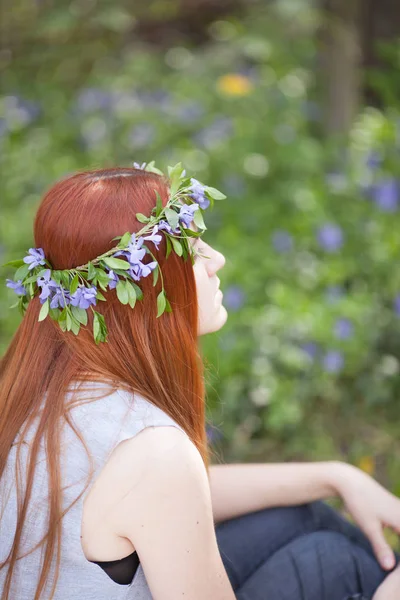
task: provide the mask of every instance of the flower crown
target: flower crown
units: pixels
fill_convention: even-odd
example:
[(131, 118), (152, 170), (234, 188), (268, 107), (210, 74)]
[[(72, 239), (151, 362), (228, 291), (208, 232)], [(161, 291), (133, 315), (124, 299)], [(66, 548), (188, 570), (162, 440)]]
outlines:
[[(48, 316), (58, 322), (62, 331), (71, 331), (77, 336), (81, 325), (87, 325), (87, 308), (93, 311), (93, 332), (95, 343), (107, 342), (107, 329), (103, 315), (94, 310), (97, 300), (107, 301), (98, 288), (104, 290), (115, 289), (120, 302), (134, 308), (136, 300), (143, 300), (143, 293), (137, 282), (153, 273), (153, 287), (160, 276), (162, 288), (157, 297), (157, 319), (165, 312), (173, 312), (166, 296), (161, 269), (152, 251), (145, 244), (146, 240), (152, 242), (158, 250), (163, 234), (166, 240), (166, 259), (172, 251), (186, 260), (189, 254), (193, 264), (195, 252), (188, 237), (200, 237), (206, 229), (203, 218), (203, 210), (213, 205), (213, 201), (227, 197), (216, 189), (202, 184), (197, 179), (186, 177), (182, 164), (178, 163), (173, 167), (168, 167), (171, 194), (164, 208), (159, 193), (155, 190), (156, 204), (149, 217), (137, 212), (136, 219), (145, 225), (137, 234), (128, 232), (112, 240), (120, 240), (115, 247), (85, 264), (72, 269), (54, 270), (45, 256), (42, 248), (30, 248), (27, 256), (20, 260), (14, 260), (1, 265), (17, 267), (13, 280), (7, 279), (5, 284), (21, 297), (11, 308), (17, 306), (23, 316), (29, 302), (40, 288), (39, 300), (42, 305), (38, 320), (42, 321)], [(134, 168), (165, 175), (151, 163), (133, 163)], [(147, 253), (154, 260), (145, 264), (141, 262)], [(192, 220), (197, 225), (197, 231), (190, 230)], [(49, 268), (40, 268), (45, 264)]]

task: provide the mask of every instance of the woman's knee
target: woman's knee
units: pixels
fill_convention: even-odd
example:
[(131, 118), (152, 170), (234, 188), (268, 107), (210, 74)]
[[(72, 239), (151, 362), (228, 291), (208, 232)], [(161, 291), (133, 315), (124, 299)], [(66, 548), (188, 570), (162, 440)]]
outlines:
[(344, 600), (359, 596), (370, 598), (385, 576), (378, 564), (364, 549), (353, 543), (342, 534), (331, 531), (317, 531), (299, 537), (283, 547), (258, 567), (237, 591), (237, 597), (241, 600), (262, 600), (269, 597), (282, 600)]

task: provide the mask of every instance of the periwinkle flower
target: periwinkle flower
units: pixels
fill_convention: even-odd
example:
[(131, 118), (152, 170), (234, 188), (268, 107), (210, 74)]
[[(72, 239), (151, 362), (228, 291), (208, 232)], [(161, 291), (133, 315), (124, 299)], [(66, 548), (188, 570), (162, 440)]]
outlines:
[(180, 231), (179, 224), (173, 232), (172, 228), (168, 222), (164, 220), (162, 220), (158, 222), (158, 230), (164, 230), (171, 235), (172, 235), (175, 233), (179, 233)]
[(335, 336), (339, 339), (346, 339), (350, 338), (353, 334), (354, 328), (352, 322), (348, 319), (343, 317), (336, 320), (334, 327), (334, 332)]
[(189, 205), (183, 204), (180, 209), (179, 216), (178, 214), (179, 221), (183, 223), (187, 229), (190, 225), (193, 220), (194, 216), (194, 212), (199, 209), (199, 205), (197, 204), (193, 204)]
[(40, 265), (45, 265), (45, 257), (44, 252), (42, 248), (29, 248), (28, 255), (23, 258), (24, 263), (29, 264), (29, 271), (36, 267)]
[(205, 197), (205, 189), (203, 185), (195, 178), (191, 178), (191, 192), (190, 196), (203, 210), (208, 208), (210, 204), (210, 200)]
[(25, 288), (22, 284), (22, 279), (20, 279), (16, 282), (10, 279), (6, 279), (6, 286), (13, 290), (17, 295), (26, 295), (27, 293), (26, 289)]
[(379, 208), (383, 211), (392, 213), (397, 211), (399, 203), (399, 182), (393, 178), (387, 178), (379, 183), (375, 184), (371, 190), (374, 201)]
[(287, 231), (283, 230), (276, 230), (272, 235), (272, 243), (276, 251), (283, 253), (291, 250), (293, 246), (293, 241), (291, 235)]
[(333, 223), (327, 223), (320, 227), (317, 234), (317, 238), (319, 243), (322, 248), (329, 252), (335, 252), (339, 250), (342, 246), (344, 241), (342, 229), (337, 225)]
[(37, 278), (37, 285), (42, 289), (41, 293), (39, 297), (42, 305), (46, 299), (51, 295), (58, 286), (57, 282), (51, 278), (51, 270), (47, 269), (42, 276)]
[(230, 310), (235, 311), (239, 310), (243, 305), (245, 301), (245, 294), (242, 287), (238, 285), (231, 285), (226, 288), (224, 295), (224, 304), (226, 308)]
[(344, 358), (341, 352), (334, 350), (330, 350), (324, 355), (323, 360), (323, 366), (325, 370), (330, 373), (336, 373), (340, 372), (343, 368), (344, 364)]
[(317, 343), (313, 341), (305, 341), (307, 342), (303, 342), (300, 346), (301, 348), (307, 355), (311, 360), (314, 360), (318, 354), (319, 348)]
[(144, 240), (153, 242), (157, 250), (159, 249), (159, 244), (162, 240), (162, 236), (156, 232), (158, 232), (158, 225), (155, 225), (151, 234), (143, 238)]
[(96, 299), (97, 290), (96, 286), (92, 286), (89, 288), (83, 285), (80, 285), (75, 292), (71, 297), (70, 302), (73, 306), (86, 310), (91, 304), (96, 305), (97, 300)]
[(400, 294), (398, 294), (395, 299), (393, 305), (394, 303), (394, 310), (396, 314), (396, 315), (400, 317)]
[(139, 163), (135, 162), (134, 161), (133, 165), (136, 169), (145, 170), (145, 168), (147, 164), (148, 163), (144, 162), (140, 165)]
[(107, 274), (110, 280), (108, 284), (109, 289), (115, 289), (119, 281), (119, 277), (112, 271), (114, 270), (109, 270), (109, 272)]
[(59, 307), (62, 308), (71, 303), (70, 291), (64, 289), (58, 284), (53, 295), (50, 300), (50, 308), (55, 309)]
[(147, 276), (156, 268), (158, 263), (155, 260), (147, 264), (140, 263), (133, 265), (131, 269), (128, 270), (129, 275), (136, 281), (139, 281), (143, 277)]

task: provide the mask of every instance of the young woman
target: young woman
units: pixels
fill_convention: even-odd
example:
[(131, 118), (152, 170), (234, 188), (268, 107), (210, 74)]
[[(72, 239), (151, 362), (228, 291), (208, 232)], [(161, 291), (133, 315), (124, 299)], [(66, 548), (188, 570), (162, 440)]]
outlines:
[[(221, 329), (227, 318), (217, 275), (225, 262), (224, 256), (201, 239), (204, 209), (222, 194), (187, 177), (178, 164), (165, 176), (151, 164), (132, 168), (114, 168), (76, 173), (55, 184), (43, 197), (34, 222), (35, 248), (20, 262), (14, 279), (6, 282), (17, 294), (24, 317), (0, 364), (0, 588), (3, 600), (151, 600), (234, 600), (339, 600), (380, 598), (395, 600), (400, 580), (395, 558), (382, 533), (384, 523), (400, 531), (400, 501), (368, 476), (352, 466), (337, 462), (301, 464), (210, 464), (206, 433), (203, 370), (197, 337)], [(360, 528), (356, 528), (319, 500), (336, 495), (341, 497)]]

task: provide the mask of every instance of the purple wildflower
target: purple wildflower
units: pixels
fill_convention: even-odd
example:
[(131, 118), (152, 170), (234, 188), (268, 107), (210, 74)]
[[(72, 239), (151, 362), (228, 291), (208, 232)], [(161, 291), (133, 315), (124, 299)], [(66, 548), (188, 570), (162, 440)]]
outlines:
[(26, 295), (27, 293), (25, 288), (22, 284), (22, 279), (20, 279), (16, 282), (10, 279), (6, 279), (6, 286), (13, 290), (17, 295)]
[(155, 225), (151, 234), (143, 238), (144, 240), (153, 242), (157, 250), (159, 249), (159, 244), (162, 240), (162, 236), (156, 232), (158, 232), (158, 225)]
[(108, 284), (109, 289), (115, 289), (119, 281), (119, 279), (117, 275), (112, 271), (114, 270), (109, 270), (109, 271), (107, 274), (110, 280)]
[(334, 326), (334, 332), (335, 336), (339, 339), (347, 339), (352, 336), (353, 332), (353, 324), (349, 319), (345, 318), (338, 318)]
[(203, 185), (195, 178), (191, 178), (191, 189), (192, 193), (188, 195), (203, 209), (207, 209), (210, 204), (210, 200), (205, 197), (205, 189)]
[(135, 162), (134, 161), (133, 166), (137, 169), (144, 170), (147, 163), (145, 162), (144, 162), (140, 165), (139, 163)]
[(69, 291), (64, 289), (58, 284), (55, 292), (50, 301), (50, 308), (54, 309), (59, 307), (64, 308), (68, 304), (70, 304), (71, 299)]
[(128, 270), (129, 275), (136, 281), (140, 280), (141, 278), (149, 275), (156, 267), (158, 263), (155, 260), (147, 264), (144, 264), (140, 262), (132, 266), (132, 268)]
[(322, 248), (330, 252), (334, 252), (340, 249), (343, 244), (343, 233), (340, 227), (335, 224), (331, 223), (327, 223), (320, 227), (317, 234), (318, 241)]
[(276, 251), (283, 253), (291, 250), (293, 246), (293, 241), (291, 235), (287, 231), (281, 230), (276, 230), (272, 236), (272, 243)]
[(179, 215), (178, 215), (180, 223), (181, 222), (183, 222), (186, 228), (189, 228), (192, 221), (194, 217), (194, 212), (199, 209), (199, 205), (197, 204), (193, 204), (189, 205), (183, 204), (180, 209)]
[(158, 230), (164, 230), (171, 235), (172, 235), (175, 233), (179, 233), (180, 231), (179, 224), (173, 232), (172, 228), (168, 222), (164, 220), (162, 220), (158, 222)]
[(314, 360), (316, 357), (318, 353), (319, 348), (317, 343), (313, 341), (307, 341), (303, 343), (302, 343), (300, 347), (307, 355), (310, 359)]
[(342, 370), (344, 363), (344, 359), (342, 353), (336, 350), (329, 350), (325, 355), (323, 359), (323, 366), (326, 371), (330, 373), (336, 373)]
[(71, 305), (75, 306), (82, 309), (87, 309), (91, 304), (96, 305), (96, 298), (97, 290), (96, 286), (92, 286), (89, 288), (83, 285), (80, 285), (75, 292), (71, 297)]
[(29, 271), (36, 267), (40, 265), (45, 265), (45, 260), (44, 252), (42, 248), (29, 248), (28, 255), (23, 258), (24, 262), (29, 265)]
[(239, 310), (243, 305), (245, 301), (245, 295), (243, 289), (238, 285), (232, 285), (227, 287), (224, 294), (224, 304), (228, 310), (236, 311)]
[(42, 276), (37, 278), (37, 285), (43, 289), (39, 297), (43, 305), (45, 300), (49, 297), (58, 286), (57, 282), (51, 279), (51, 270), (47, 269)]
[(397, 180), (393, 178), (388, 178), (373, 186), (372, 190), (372, 196), (377, 206), (383, 211), (393, 213), (398, 209), (399, 201), (399, 184)]

